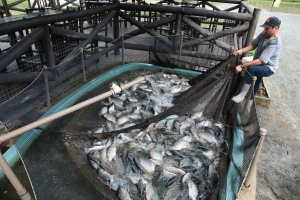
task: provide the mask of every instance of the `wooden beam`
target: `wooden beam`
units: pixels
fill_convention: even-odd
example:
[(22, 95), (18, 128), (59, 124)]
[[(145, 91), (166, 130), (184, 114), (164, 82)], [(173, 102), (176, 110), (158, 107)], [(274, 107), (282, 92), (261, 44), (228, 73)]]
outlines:
[[(62, 28), (52, 26), (50, 27), (51, 33), (51, 35), (53, 35), (65, 37), (81, 40), (85, 40), (89, 38), (89, 35), (84, 33), (77, 32), (75, 31), (69, 30)], [(111, 43), (114, 39), (113, 38), (101, 35), (97, 35), (92, 39), (95, 41), (99, 41)]]
[(23, 38), (20, 42), (17, 43), (13, 46), (0, 57), (1, 62), (0, 63), (0, 72), (2, 71), (10, 64), (25, 52), (27, 51), (29, 47), (30, 47), (43, 36), (44, 32), (43, 28), (39, 27), (34, 30), (29, 34)]
[[(121, 43), (121, 38), (120, 38), (116, 40), (111, 43), (113, 45), (110, 45), (102, 50), (96, 53), (94, 56), (99, 58), (105, 55), (111, 51), (115, 50), (116, 48), (120, 48), (122, 44)], [(131, 39), (133, 37), (144, 33), (146, 31), (140, 30), (142, 29), (139, 29), (132, 31), (128, 33), (125, 35), (124, 36), (124, 40)]]
[(68, 0), (65, 1), (69, 2), (71, 4), (72, 4), (77, 7), (80, 7), (80, 5), (76, 3), (73, 2), (77, 0), (72, 1)]
[[(0, 74), (0, 85), (16, 84), (23, 83), (30, 83), (34, 81), (38, 78), (41, 73), (39, 72), (28, 72), (24, 73), (16, 73), (4, 74)], [(54, 80), (54, 77), (52, 73), (48, 71), (47, 70), (48, 80), (50, 81)], [(45, 81), (44, 80), (43, 75), (39, 77), (42, 80), (39, 80), (41, 83)]]
[(206, 1), (205, 4), (206, 2), (206, 6), (207, 5), (214, 9), (215, 10), (220, 11), (222, 10), (212, 4)]
[[(208, 36), (204, 37), (201, 38), (196, 40), (196, 43), (201, 44), (201, 42), (206, 41), (210, 41), (215, 40), (222, 37), (233, 34), (239, 32), (245, 31), (249, 29), (249, 23), (246, 23), (240, 26), (235, 27), (228, 29), (222, 30), (224, 31), (217, 32)], [(185, 42), (184, 47), (187, 46), (194, 45), (195, 43), (195, 41), (191, 41), (189, 44), (189, 42)]]
[(56, 22), (58, 22), (70, 20), (84, 17), (88, 17), (95, 14), (102, 13), (108, 11), (115, 10), (117, 9), (117, 5), (113, 4), (109, 5), (92, 9), (84, 10), (83, 11), (69, 12), (60, 14), (44, 16), (16, 21), (9, 22), (0, 24), (0, 35), (2, 35), (14, 32), (25, 29), (34, 28), (42, 26), (46, 24), (52, 24)]
[[(183, 18), (183, 22), (187, 24), (190, 27), (201, 34), (201, 35), (206, 36), (208, 36), (212, 34), (208, 32), (208, 31), (197, 24), (190, 19), (184, 16)], [(214, 41), (217, 46), (223, 49), (228, 52), (230, 52), (232, 48), (231, 46), (226, 43), (222, 41), (217, 39), (217, 40)], [(204, 41), (199, 42), (201, 43)], [(195, 44), (196, 46), (196, 43)]]
[(253, 14), (254, 10), (254, 7), (253, 9), (250, 5), (249, 7), (249, 4), (245, 3), (247, 2), (242, 1), (241, 4), (247, 11), (248, 13)]
[[(26, 10), (24, 9), (12, 7), (9, 7), (9, 10), (19, 11), (22, 12), (26, 12)], [(4, 6), (0, 6), (0, 9), (4, 9), (3, 10), (5, 9)]]
[(65, 6), (70, 5), (68, 4), (73, 4), (73, 2), (77, 1), (75, 0), (67, 0), (66, 3), (63, 4), (58, 7), (60, 9), (61, 9)]
[(27, 0), (19, 0), (17, 1), (16, 1), (7, 5), (10, 7), (12, 7), (17, 5)]
[(188, 56), (193, 57), (206, 59), (218, 61), (222, 61), (226, 59), (228, 57), (226, 56), (218, 55), (210, 53), (205, 53), (196, 51), (192, 51), (182, 50), (181, 54), (184, 56)]
[(169, 17), (165, 17), (157, 21), (150, 23), (145, 24), (144, 27), (150, 29), (155, 28), (160, 26), (165, 25), (169, 23), (175, 22), (176, 21), (176, 17), (177, 16), (173, 15)]
[(155, 31), (151, 29), (146, 28), (143, 23), (140, 22), (134, 19), (123, 12), (119, 11), (118, 10), (118, 15), (122, 17), (125, 21), (126, 20), (130, 22), (142, 30), (155, 37), (166, 44), (167, 45), (171, 47), (172, 47), (172, 43), (167, 39), (160, 34)]
[(228, 11), (227, 12), (240, 8), (240, 5), (237, 5), (232, 7), (222, 10), (224, 11)]
[[(79, 53), (81, 48), (85, 48), (94, 38), (109, 21), (118, 13), (116, 11), (112, 11), (97, 25), (89, 35), (89, 38), (85, 40), (75, 47), (73, 49), (60, 63), (63, 63), (67, 61), (71, 58), (72, 58)], [(61, 72), (64, 71), (63, 67), (57, 71)]]
[[(226, 56), (218, 55), (210, 53), (206, 53), (195, 51), (182, 50), (181, 54), (182, 56), (186, 56), (198, 58), (213, 60), (218, 61), (222, 61), (226, 59), (228, 57)], [(150, 51), (150, 46), (148, 45), (136, 44), (128, 43), (124, 43), (124, 48), (126, 49), (130, 49), (144, 51)], [(158, 53), (165, 53), (165, 51), (161, 51), (157, 50)]]
[(150, 11), (163, 12), (176, 14), (191, 15), (201, 16), (219, 18), (228, 19), (232, 19), (242, 21), (251, 21), (252, 19), (252, 15), (247, 13), (238, 13), (222, 11), (218, 11), (203, 9), (198, 9), (186, 7), (175, 7), (169, 6), (149, 5), (143, 5), (143, 6), (128, 4), (118, 4), (118, 9), (123, 10), (127, 10), (146, 11)]

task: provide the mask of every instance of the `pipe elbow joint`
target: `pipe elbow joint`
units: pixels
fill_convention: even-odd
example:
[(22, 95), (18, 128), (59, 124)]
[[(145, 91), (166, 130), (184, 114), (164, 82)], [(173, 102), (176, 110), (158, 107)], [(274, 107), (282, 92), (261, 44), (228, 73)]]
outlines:
[(112, 90), (113, 95), (114, 95), (122, 91), (120, 87), (114, 83), (110, 83), (110, 85), (109, 85), (111, 92)]

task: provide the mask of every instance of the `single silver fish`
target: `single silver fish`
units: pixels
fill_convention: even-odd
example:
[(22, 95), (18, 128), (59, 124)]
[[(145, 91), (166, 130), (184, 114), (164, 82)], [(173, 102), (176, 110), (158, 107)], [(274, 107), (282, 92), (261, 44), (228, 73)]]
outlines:
[(100, 151), (100, 160), (105, 163), (109, 162), (108, 161), (107, 156), (107, 148), (108, 147), (104, 148)]
[(148, 119), (154, 116), (154, 113), (151, 112), (146, 110), (140, 110), (141, 115), (145, 118), (143, 119)]
[(163, 152), (159, 151), (155, 149), (153, 149), (149, 152), (151, 157), (151, 158), (155, 160), (163, 160)]
[(128, 117), (131, 119), (135, 120), (142, 119), (142, 115), (141, 117), (140, 112), (136, 113), (131, 113)]
[(108, 97), (109, 102), (110, 102), (118, 106), (122, 107), (123, 106), (123, 102), (120, 98), (116, 97)]
[(113, 103), (108, 109), (109, 114), (110, 113), (114, 113), (115, 111), (115, 107)]
[(167, 171), (168, 171), (177, 175), (178, 176), (185, 175), (186, 173), (182, 170), (179, 168), (168, 166), (167, 165), (164, 169)]
[(121, 95), (116, 96), (123, 101), (125, 101), (127, 99), (127, 95), (124, 93), (120, 93)]
[(132, 96), (127, 96), (127, 98), (130, 102), (134, 102), (135, 103), (139, 102), (138, 99)]
[(190, 143), (184, 140), (177, 140), (179, 141), (175, 142), (175, 144), (168, 149), (172, 150), (179, 150), (187, 148), (190, 148)]
[(199, 130), (198, 136), (202, 138), (208, 142), (212, 144), (218, 144), (218, 142), (214, 134), (213, 133), (211, 128), (209, 128), (205, 127), (205, 128)]
[(180, 196), (181, 190), (180, 185), (175, 182), (175, 183), (172, 184), (167, 190), (163, 198), (163, 200), (167, 200), (176, 199)]
[(84, 148), (84, 151), (86, 154), (92, 151), (101, 150), (107, 146), (104, 145), (99, 145), (101, 146), (96, 146), (89, 148)]
[(102, 127), (97, 128), (94, 132), (95, 133), (102, 133), (104, 129), (103, 125)]
[(126, 133), (120, 133), (117, 137), (121, 139), (123, 142), (124, 143), (131, 142), (129, 141), (134, 141), (136, 140), (132, 138), (127, 136), (127, 135), (124, 134)]
[(108, 123), (110, 122), (106, 123), (105, 127), (105, 131), (108, 132), (110, 132), (114, 130), (115, 129), (113, 125), (111, 124), (113, 123)]
[(112, 159), (116, 156), (117, 152), (117, 148), (116, 148), (115, 144), (113, 144), (109, 147), (108, 147), (107, 151), (107, 155), (108, 161), (112, 161)]
[(130, 173), (126, 175), (126, 176), (130, 178), (133, 183), (136, 184), (140, 181), (138, 180), (142, 180), (143, 184), (146, 184), (147, 182), (147, 180), (139, 173)]
[(108, 120), (112, 122), (116, 123), (116, 119), (114, 115), (110, 113), (107, 113), (103, 114), (103, 116), (104, 117)]
[(155, 163), (150, 160), (151, 159), (140, 158), (139, 160), (141, 165), (145, 168), (143, 169), (146, 169), (147, 172), (151, 174), (154, 173), (155, 167)]
[(129, 115), (125, 116), (127, 115), (122, 115), (122, 116), (115, 120), (117, 120), (116, 126), (117, 125), (119, 125), (127, 123), (130, 119), (129, 120)]
[(98, 115), (101, 116), (104, 114), (108, 112), (108, 107), (106, 106), (102, 106), (100, 111), (99, 111)]
[(120, 186), (119, 185), (118, 192), (118, 197), (122, 200), (132, 200), (132, 198), (130, 196), (128, 192), (124, 187)]
[(107, 181), (112, 182), (113, 180), (113, 176), (103, 169), (101, 168), (99, 168), (98, 171), (97, 175), (98, 174), (97, 178), (98, 178), (102, 181)]
[(193, 200), (196, 200), (198, 195), (198, 190), (196, 185), (193, 181), (189, 180), (188, 182), (189, 192), (189, 198)]
[(146, 199), (149, 200), (159, 200), (159, 198), (156, 191), (154, 189), (152, 185), (152, 183), (147, 183), (146, 186)]

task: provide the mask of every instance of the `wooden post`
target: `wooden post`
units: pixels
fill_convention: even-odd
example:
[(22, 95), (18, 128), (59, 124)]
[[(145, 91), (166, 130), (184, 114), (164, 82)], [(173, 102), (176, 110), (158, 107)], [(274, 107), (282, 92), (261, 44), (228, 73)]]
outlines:
[(249, 172), (246, 179), (244, 183), (244, 186), (247, 188), (251, 186), (250, 183), (250, 179), (253, 175), (255, 171), (259, 156), (261, 151), (265, 136), (267, 134), (267, 130), (263, 128), (260, 128), (260, 136), (261, 138), (257, 149), (251, 164)]
[(124, 66), (124, 34), (121, 34), (122, 40), (122, 63)]
[(272, 9), (276, 0), (273, 0), (270, 10), (271, 12), (272, 10)]
[(81, 57), (81, 62), (82, 66), (83, 78), (84, 83), (86, 83), (86, 75), (85, 68), (84, 59), (83, 48), (80, 49)]
[(6, 0), (2, 0), (3, 6), (5, 11), (6, 17), (12, 16), (11, 15), (10, 11), (9, 13), (9, 8)]
[(17, 177), (12, 170), (3, 156), (1, 152), (0, 153), (0, 166), (5, 174), (6, 176), (9, 180), (15, 189), (21, 200), (30, 200), (32, 199), (30, 195), (26, 190)]
[[(245, 47), (249, 45), (250, 45), (250, 44), (253, 39), (256, 28), (258, 21), (261, 11), (261, 9), (259, 9), (255, 8), (253, 12), (253, 17), (250, 23), (250, 24), (246, 40), (244, 46)], [(249, 52), (246, 53), (245, 54), (244, 52), (242, 57), (247, 57)]]
[(234, 33), (234, 38), (233, 36), (234, 40), (233, 38), (234, 42), (234, 49), (237, 50), (238, 50), (238, 40), (237, 33)]
[[(113, 29), (114, 33), (114, 39), (116, 39), (120, 37), (119, 28), (120, 30), (119, 25), (119, 16), (116, 14), (114, 17), (114, 22), (113, 26), (114, 30)], [(119, 48), (117, 48), (116, 50), (115, 48), (114, 55), (119, 55), (120, 53)], [(118, 0), (113, 0), (113, 3), (116, 4), (118, 3)]]
[(44, 25), (43, 27), (44, 31), (44, 34), (42, 38), (42, 42), (45, 55), (46, 63), (47, 67), (52, 68), (55, 64), (54, 55), (52, 46), (51, 42), (49, 26), (48, 25)]
[(181, 57), (182, 48), (183, 36), (184, 32), (182, 30), (181, 35), (180, 44), (178, 58), (178, 65), (177, 65), (179, 68), (179, 65)]
[(47, 107), (51, 107), (50, 97), (49, 88), (48, 78), (47, 71), (47, 67), (45, 64), (43, 67), (43, 72), (45, 83), (45, 89), (47, 101)]
[(176, 22), (175, 31), (175, 35), (179, 35), (181, 33), (182, 25), (182, 15), (181, 14), (177, 14), (176, 17)]
[(45, 64), (43, 67), (43, 71), (45, 82), (45, 88), (47, 100), (47, 107), (51, 107), (50, 96), (49, 89), (48, 76), (47, 71), (47, 67)]
[(29, 0), (28, 1), (28, 5), (29, 9), (32, 9), (31, 1)]

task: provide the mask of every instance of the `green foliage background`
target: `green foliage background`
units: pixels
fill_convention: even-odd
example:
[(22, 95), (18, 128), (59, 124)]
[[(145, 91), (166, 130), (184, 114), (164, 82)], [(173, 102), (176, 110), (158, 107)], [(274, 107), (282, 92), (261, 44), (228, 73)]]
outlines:
[(269, 10), (271, 10), (274, 12), (282, 12), (289, 13), (300, 14), (300, 0), (281, 0), (279, 7), (274, 7), (271, 9), (273, 1), (271, 0), (248, 0), (249, 4), (253, 7)]

